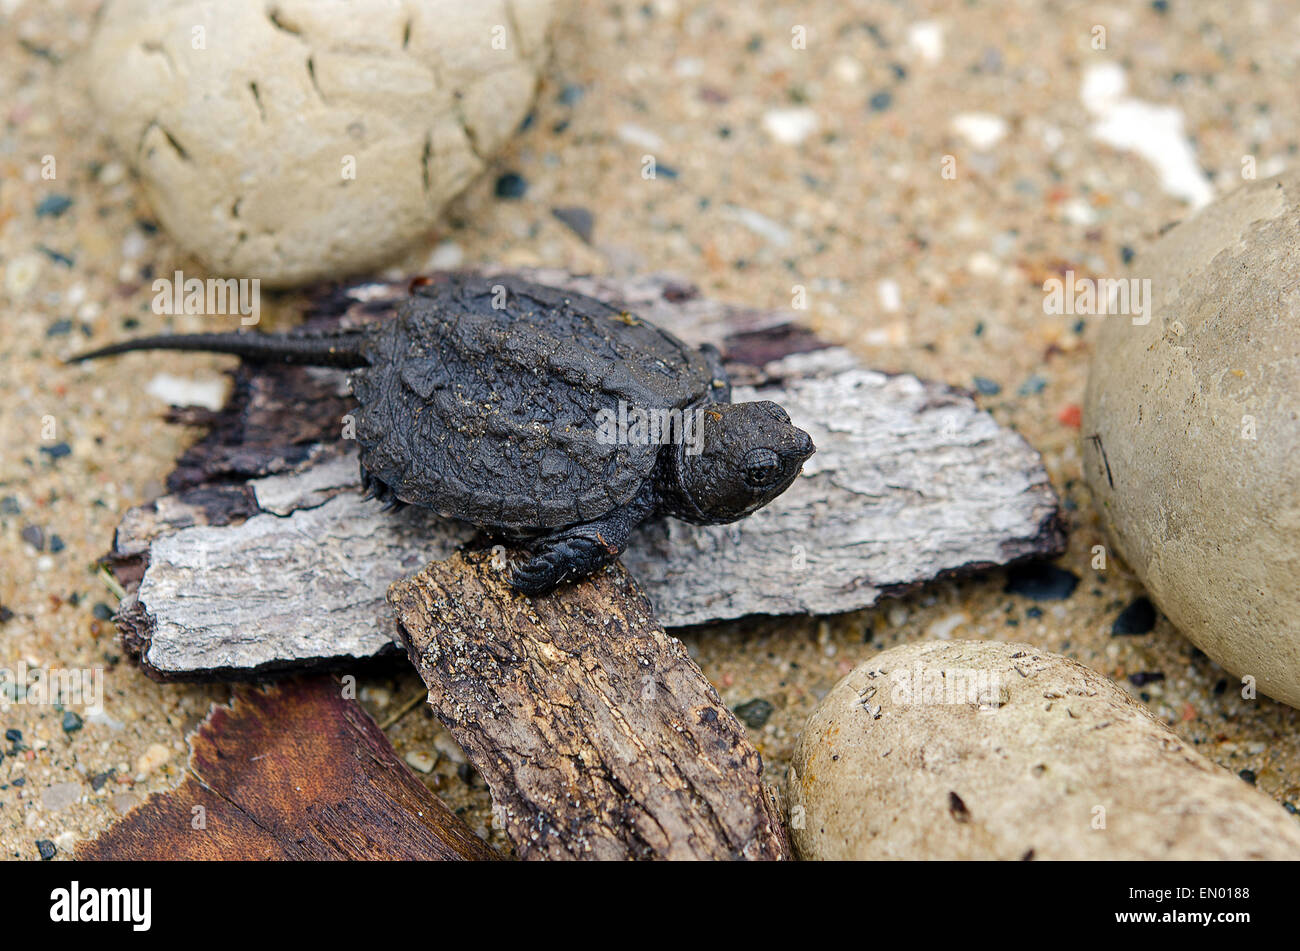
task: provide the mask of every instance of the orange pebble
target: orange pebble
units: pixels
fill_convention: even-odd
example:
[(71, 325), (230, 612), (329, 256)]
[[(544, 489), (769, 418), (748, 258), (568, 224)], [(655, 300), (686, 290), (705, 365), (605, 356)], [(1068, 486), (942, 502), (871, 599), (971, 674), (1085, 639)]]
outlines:
[(1081, 407), (1077, 404), (1071, 403), (1062, 408), (1057, 416), (1058, 422), (1076, 429), (1081, 427)]

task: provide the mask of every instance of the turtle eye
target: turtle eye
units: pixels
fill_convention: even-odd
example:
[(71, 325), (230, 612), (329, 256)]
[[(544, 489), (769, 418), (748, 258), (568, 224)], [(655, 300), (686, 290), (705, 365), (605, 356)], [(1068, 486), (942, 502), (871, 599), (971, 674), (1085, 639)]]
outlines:
[(744, 481), (752, 487), (761, 488), (769, 486), (780, 476), (780, 461), (778, 455), (772, 450), (765, 448), (754, 448), (745, 456)]

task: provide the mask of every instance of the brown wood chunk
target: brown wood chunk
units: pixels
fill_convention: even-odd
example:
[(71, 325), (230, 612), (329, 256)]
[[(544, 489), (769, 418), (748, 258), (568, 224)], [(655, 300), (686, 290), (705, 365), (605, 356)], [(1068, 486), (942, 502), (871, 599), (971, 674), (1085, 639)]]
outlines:
[(384, 734), (356, 701), (343, 698), (343, 685), (331, 676), (285, 682), (270, 688), (238, 686), (230, 705), (215, 706), (190, 740), (189, 773), (177, 789), (152, 796), (94, 840), (78, 847), (77, 858), (97, 860), (203, 859), (212, 860), (340, 860), (345, 859), (444, 860), (497, 858), (497, 854), (431, 793), (398, 758)]
[(490, 786), (497, 816), (520, 857), (562, 859), (779, 859), (790, 855), (777, 804), (761, 780), (762, 762), (741, 726), (679, 642), (660, 627), (645, 596), (621, 566), (613, 566), (550, 597), (527, 599), (509, 589), (505, 558), (473, 552), (436, 562), (390, 588), (389, 595), (409, 654), (430, 689), (430, 704)]

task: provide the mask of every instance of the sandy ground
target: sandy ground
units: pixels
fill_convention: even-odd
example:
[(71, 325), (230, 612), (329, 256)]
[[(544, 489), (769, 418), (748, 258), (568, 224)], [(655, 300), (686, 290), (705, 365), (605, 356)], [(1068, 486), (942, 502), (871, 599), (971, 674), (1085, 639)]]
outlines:
[[(592, 271), (669, 270), (722, 300), (789, 308), (796, 284), (807, 288), (807, 319), (823, 334), (852, 346), (868, 364), (980, 389), (982, 405), (1041, 449), (1071, 525), (1070, 552), (1059, 562), (1082, 579), (1071, 598), (1038, 604), (1004, 591), (1003, 573), (938, 585), (870, 611), (822, 619), (757, 619), (685, 633), (685, 643), (731, 705), (765, 699), (772, 713), (750, 731), (773, 776), (782, 780), (797, 731), (819, 698), (856, 663), (891, 644), (938, 636), (1026, 641), (1073, 657), (1118, 681), (1211, 758), (1286, 804), (1300, 803), (1300, 712), (1266, 700), (1241, 700), (1234, 681), (1161, 619), (1148, 635), (1112, 637), (1114, 617), (1141, 592), (1121, 562), (1091, 567), (1092, 546), (1104, 543), (1080, 472), (1077, 418), (1096, 323), (1043, 315), (1042, 279), (1070, 268), (1080, 275), (1117, 276), (1164, 226), (1190, 213), (1173, 180), (1137, 155), (1096, 142), (1081, 90), (1092, 66), (1122, 68), (1131, 96), (1181, 110), (1198, 171), (1215, 194), (1231, 189), (1248, 154), (1266, 175), (1292, 161), (1300, 137), (1294, 100), (1300, 6), (1284, 2), (1164, 3), (816, 3), (585, 3), (562, 20), (533, 119), (489, 174), (456, 203), (430, 244), (401, 266), (490, 262)], [(105, 668), (106, 714), (80, 720), (46, 704), (0, 709), (0, 763), (0, 855), (36, 859), (43, 842), (60, 857), (149, 793), (175, 785), (185, 762), (185, 736), (225, 686), (157, 686), (126, 662), (105, 613), (117, 603), (93, 570), (124, 510), (157, 494), (174, 458), (197, 434), (161, 420), (165, 405), (146, 388), (158, 371), (219, 382), (227, 360), (199, 356), (103, 363), (90, 372), (63, 369), (59, 359), (84, 345), (163, 327), (150, 308), (152, 275), (202, 270), (175, 250), (81, 98), (77, 55), (87, 41), (95, 2), (0, 0), (0, 431), (0, 667)], [(429, 786), (498, 844), (485, 789), (432, 718), (418, 706), (387, 729), (399, 753), (434, 755)], [(423, 690), (412, 671), (364, 679), (363, 699), (382, 722)], [(585, 206), (596, 218), (590, 247), (550, 214), (554, 206)], [(493, 184), (506, 171), (526, 179), (523, 198), (499, 199)], [(211, 318), (179, 318), (177, 330), (211, 329)], [(643, 154), (656, 155), (657, 178), (641, 178)], [(56, 179), (41, 179), (43, 157), (56, 157)], [(293, 305), (286, 299), (264, 322), (273, 327)], [(1095, 26), (1106, 28), (1106, 50), (1093, 49)], [(795, 27), (806, 29), (806, 49), (792, 48)]]

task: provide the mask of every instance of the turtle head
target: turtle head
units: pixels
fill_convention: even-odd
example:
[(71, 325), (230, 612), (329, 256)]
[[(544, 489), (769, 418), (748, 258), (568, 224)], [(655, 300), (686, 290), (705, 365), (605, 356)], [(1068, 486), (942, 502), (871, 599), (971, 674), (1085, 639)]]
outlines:
[(685, 501), (672, 514), (697, 524), (721, 524), (741, 519), (770, 502), (790, 486), (815, 448), (809, 434), (791, 424), (787, 411), (772, 401), (712, 405), (702, 408), (702, 438), (684, 446), (679, 454), (678, 488)]

